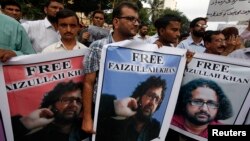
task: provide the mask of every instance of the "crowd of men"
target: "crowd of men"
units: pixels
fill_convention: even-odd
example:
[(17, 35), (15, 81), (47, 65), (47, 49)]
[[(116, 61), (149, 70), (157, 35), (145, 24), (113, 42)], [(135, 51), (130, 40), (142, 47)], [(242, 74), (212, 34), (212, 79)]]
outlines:
[[(96, 133), (93, 129), (93, 111), (95, 104), (95, 99), (97, 88), (98, 73), (100, 66), (101, 51), (103, 46), (110, 43), (126, 40), (130, 40), (145, 43), (156, 44), (160, 47), (172, 47), (186, 49), (192, 53), (206, 53), (246, 59), (250, 59), (250, 49), (245, 46), (250, 38), (250, 24), (241, 35), (232, 27), (226, 28), (222, 31), (218, 31), (206, 30), (207, 26), (207, 19), (202, 17), (198, 17), (192, 20), (189, 27), (188, 36), (183, 39), (179, 37), (183, 37), (180, 31), (182, 24), (180, 17), (169, 14), (165, 15), (153, 22), (157, 32), (152, 36), (147, 35), (149, 25), (142, 23), (139, 16), (139, 10), (135, 4), (130, 2), (122, 2), (113, 9), (112, 18), (113, 29), (110, 31), (103, 28), (105, 20), (105, 13), (100, 10), (94, 11), (92, 15), (92, 26), (81, 28), (78, 18), (74, 11), (65, 8), (61, 0), (48, 0), (44, 7), (45, 18), (40, 20), (22, 22), (21, 17), (21, 7), (16, 1), (8, 1), (1, 3), (0, 24), (0, 61), (5, 62), (16, 56), (59, 51), (68, 51), (77, 49), (88, 48), (90, 52), (85, 59), (84, 64), (84, 73), (83, 88), (80, 92), (83, 94), (77, 99), (65, 100), (67, 104), (75, 103), (75, 101), (81, 104), (79, 110), (83, 112), (81, 129), (87, 133)], [(214, 109), (217, 110), (216, 104), (202, 101), (186, 101), (194, 105), (203, 106), (205, 104)], [(98, 29), (98, 33), (93, 32), (93, 29)], [(97, 38), (95, 34), (99, 35)], [(78, 99), (81, 99), (81, 103)]]

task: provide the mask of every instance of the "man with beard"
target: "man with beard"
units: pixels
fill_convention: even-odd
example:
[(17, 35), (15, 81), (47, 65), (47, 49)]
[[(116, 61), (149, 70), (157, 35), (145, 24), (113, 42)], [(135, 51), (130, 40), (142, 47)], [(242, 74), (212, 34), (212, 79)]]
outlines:
[(166, 81), (160, 78), (162, 77), (151, 76), (146, 80), (140, 83), (135, 89), (131, 96), (117, 101), (115, 96), (106, 94), (102, 94), (101, 97), (99, 109), (96, 136), (96, 140), (99, 141), (151, 141), (159, 136), (160, 128), (160, 124), (157, 120), (152, 117), (154, 113), (158, 110), (165, 95), (166, 85)]
[(189, 82), (181, 87), (178, 99), (176, 106), (175, 113), (172, 119), (171, 124), (184, 130), (197, 135), (207, 138), (208, 136), (208, 125), (212, 125), (223, 124), (217, 120), (223, 120), (227, 119), (231, 117), (233, 112), (232, 110), (232, 106), (229, 100), (226, 96), (223, 91), (215, 82), (211, 80), (201, 79), (196, 79)]
[(110, 43), (122, 41), (132, 39), (136, 35), (140, 21), (138, 12), (138, 8), (135, 4), (135, 3), (124, 1), (123, 1), (117, 5), (116, 6), (113, 10), (112, 17), (113, 28), (113, 32), (112, 33), (108, 35), (108, 37), (95, 41), (90, 45), (90, 51), (89, 53), (84, 60), (84, 70), (83, 70), (85, 74), (83, 80), (84, 87), (83, 92), (83, 106), (84, 110), (83, 115), (82, 129), (87, 132), (89, 133), (93, 133), (93, 122), (92, 118), (93, 108), (95, 104), (95, 99), (97, 91), (98, 85), (98, 74), (100, 65), (101, 53), (103, 46)]
[(22, 116), (16, 116), (12, 117), (12, 122), (15, 141), (57, 141), (55, 140), (62, 141), (79, 141), (88, 138), (88, 135), (81, 130), (81, 122), (80, 115), (82, 108), (82, 95), (81, 97), (82, 89), (82, 83), (76, 83), (72, 81), (67, 82), (62, 82), (57, 84), (54, 89), (49, 92), (45, 94), (39, 109), (36, 110), (26, 116), (20, 117)]
[(139, 30), (137, 35), (135, 36), (134, 37), (135, 40), (141, 41), (147, 43), (147, 39), (150, 37), (146, 34), (148, 34), (148, 25), (144, 23), (141, 23), (139, 27)]
[(199, 18), (195, 18), (192, 22), (191, 20), (190, 27), (190, 35), (187, 39), (180, 42), (177, 47), (179, 48), (188, 49), (190, 52), (203, 53), (205, 50), (203, 39), (204, 34), (207, 27), (207, 20), (206, 18), (198, 17)]
[(206, 50), (203, 52), (206, 53), (218, 55), (223, 55), (226, 49), (226, 42), (224, 34), (220, 31), (215, 31), (209, 30), (207, 31), (206, 31), (204, 36), (203, 38)]
[(80, 28), (79, 24), (79, 20), (75, 12), (71, 10), (67, 9), (62, 9), (64, 10), (60, 10), (56, 15), (57, 20), (56, 23), (57, 23), (56, 26), (61, 36), (61, 40), (47, 47), (42, 51), (43, 53), (48, 52), (64, 51), (68, 51), (78, 49), (82, 49), (84, 48), (88, 49), (86, 46), (77, 41), (76, 37), (78, 32)]
[(39, 53), (46, 47), (52, 44), (53, 43), (60, 41), (60, 36), (57, 31), (56, 26), (56, 13), (64, 8), (63, 1), (61, 0), (47, 0), (44, 7), (44, 11), (46, 15), (45, 19), (41, 20), (33, 21), (29, 21), (22, 23), (22, 25), (25, 29), (28, 34), (29, 37), (33, 47), (37, 53)]

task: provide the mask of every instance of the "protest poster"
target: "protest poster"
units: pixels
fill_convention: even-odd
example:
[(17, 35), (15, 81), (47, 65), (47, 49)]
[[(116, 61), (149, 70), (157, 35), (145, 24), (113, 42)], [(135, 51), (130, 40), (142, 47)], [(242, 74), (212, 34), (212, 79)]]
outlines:
[(208, 21), (223, 21), (227, 22), (232, 21), (245, 21), (249, 20), (250, 10), (249, 11), (250, 1), (248, 0), (210, 0), (210, 1), (207, 13)]
[[(176, 107), (175, 113), (171, 122), (171, 127), (172, 129), (197, 140), (207, 140), (208, 135), (207, 130), (207, 124), (212, 125), (240, 125), (244, 124), (245, 119), (249, 109), (250, 105), (249, 100), (250, 102), (250, 74), (249, 76), (250, 68), (250, 64), (246, 61), (239, 59), (231, 58), (227, 57), (208, 54), (195, 54), (194, 58), (188, 64), (185, 70)], [(203, 125), (203, 129), (195, 133), (191, 128), (198, 129), (193, 126), (202, 127), (197, 125)], [(188, 122), (190, 126), (187, 125)]]
[[(178, 49), (170, 47), (165, 47), (159, 48), (154, 44), (144, 44), (140, 42), (123, 41), (122, 42), (106, 45), (102, 51), (102, 58), (100, 64), (100, 69), (96, 102), (94, 124), (96, 135), (93, 135), (93, 140), (97, 141), (102, 140), (116, 141), (127, 140), (137, 140), (138, 135), (142, 141), (154, 140), (155, 141), (160, 141), (164, 140), (170, 124), (171, 117), (174, 111), (173, 105), (175, 104), (183, 73), (186, 60), (185, 54), (187, 50)], [(136, 131), (136, 128), (141, 125), (140, 130)], [(123, 102), (128, 103), (124, 105), (120, 103)], [(139, 124), (135, 121), (138, 121), (143, 124)]]
[(0, 111), (0, 140), (2, 141), (6, 141), (6, 138), (4, 126), (2, 116), (1, 109)]
[[(14, 140), (13, 135), (13, 129), (15, 129), (15, 125), (11, 119), (17, 116), (23, 117), (28, 115), (34, 111), (40, 108), (42, 102), (47, 94), (55, 88), (58, 84), (71, 82), (78, 83), (82, 82), (83, 78), (83, 64), (84, 56), (88, 53), (88, 49), (81, 49), (68, 52), (56, 52), (44, 54), (38, 54), (23, 56), (15, 57), (11, 59), (11, 60), (4, 64), (0, 64), (0, 73), (1, 77), (0, 81), (1, 85), (1, 96), (0, 94), (1, 103), (4, 102), (4, 104), (1, 104), (1, 110), (6, 131), (7, 136), (7, 140)], [(55, 113), (51, 107), (51, 111)]]
[(88, 31), (90, 34), (89, 42), (91, 42), (101, 39), (105, 37), (107, 37), (110, 32), (109, 30), (104, 28), (92, 25), (89, 25), (88, 30)]

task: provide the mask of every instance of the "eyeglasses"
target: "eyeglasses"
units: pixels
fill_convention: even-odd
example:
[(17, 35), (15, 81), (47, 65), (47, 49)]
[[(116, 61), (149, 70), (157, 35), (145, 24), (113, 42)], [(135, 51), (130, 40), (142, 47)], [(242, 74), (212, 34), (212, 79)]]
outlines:
[(61, 103), (67, 105), (73, 103), (75, 100), (77, 104), (78, 105), (82, 105), (82, 99), (78, 97), (62, 97), (60, 100)]
[(145, 95), (145, 96), (147, 100), (150, 100), (155, 101), (156, 104), (158, 104), (163, 100), (161, 98), (154, 95), (148, 94)]
[(118, 19), (122, 19), (122, 18), (134, 23), (138, 22), (140, 24), (141, 23), (140, 19), (137, 18), (133, 16), (125, 16), (121, 17), (117, 17)]
[(205, 101), (197, 99), (193, 100), (191, 100), (189, 101), (192, 106), (196, 106), (201, 107), (205, 104), (209, 107), (207, 108), (217, 109), (219, 106), (220, 105), (216, 102), (211, 100)]
[(214, 39), (215, 42), (224, 43), (227, 41), (224, 39)]
[(196, 24), (196, 27), (207, 28), (208, 26), (209, 25), (201, 24)]

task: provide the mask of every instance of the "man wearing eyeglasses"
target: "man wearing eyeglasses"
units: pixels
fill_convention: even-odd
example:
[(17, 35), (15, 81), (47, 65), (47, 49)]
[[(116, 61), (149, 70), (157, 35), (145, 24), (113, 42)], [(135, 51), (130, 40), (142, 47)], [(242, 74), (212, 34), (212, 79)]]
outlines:
[(101, 97), (98, 116), (96, 140), (97, 141), (150, 141), (158, 137), (159, 137), (160, 127), (161, 127), (159, 121), (153, 117), (154, 113), (158, 110), (161, 105), (162, 100), (164, 99), (166, 88), (166, 81), (160, 77), (151, 76), (144, 81), (140, 82), (133, 92), (131, 96), (126, 98), (117, 100), (114, 95), (102, 94)]
[(187, 39), (180, 42), (177, 46), (179, 48), (187, 49), (191, 52), (198, 53), (203, 53), (205, 50), (204, 41), (203, 43), (203, 38), (205, 31), (205, 30), (207, 27), (207, 20), (206, 18), (198, 17), (191, 21), (189, 31), (190, 29), (190, 35)]
[(224, 34), (220, 31), (215, 31), (209, 30), (207, 31), (206, 31), (203, 39), (204, 41), (206, 50), (203, 52), (206, 53), (218, 55), (223, 55), (226, 50), (226, 42)]
[(89, 48), (90, 48), (90, 53), (86, 58), (84, 64), (84, 71), (85, 75), (84, 79), (83, 100), (84, 98), (83, 105), (84, 110), (83, 115), (83, 122), (82, 129), (87, 132), (90, 133), (94, 133), (93, 129), (92, 110), (94, 109), (95, 97), (97, 90), (98, 82), (97, 84), (99, 68), (100, 65), (101, 51), (104, 45), (110, 43), (117, 42), (125, 40), (132, 39), (137, 33), (140, 21), (139, 19), (138, 8), (134, 3), (124, 1), (119, 4), (113, 9), (113, 19), (112, 21), (113, 25), (113, 29), (114, 31), (107, 37), (100, 40), (98, 40), (92, 43)]
[(229, 118), (233, 115), (232, 107), (231, 103), (222, 90), (218, 84), (211, 80), (201, 79), (196, 79), (189, 82), (181, 87), (177, 103), (174, 116), (173, 116), (171, 124), (179, 128), (202, 137), (207, 138), (208, 136), (208, 125), (212, 125), (223, 124), (218, 120), (224, 120)]
[(82, 95), (81, 97), (82, 89), (82, 83), (76, 83), (72, 81), (67, 82), (62, 82), (57, 84), (54, 89), (49, 92), (45, 94), (39, 109), (35, 110), (27, 116), (16, 116), (12, 118), (12, 121), (15, 141), (49, 141), (54, 141), (58, 140), (63, 141), (79, 141), (88, 138), (88, 135), (81, 130), (81, 122), (80, 115), (82, 108)]

